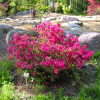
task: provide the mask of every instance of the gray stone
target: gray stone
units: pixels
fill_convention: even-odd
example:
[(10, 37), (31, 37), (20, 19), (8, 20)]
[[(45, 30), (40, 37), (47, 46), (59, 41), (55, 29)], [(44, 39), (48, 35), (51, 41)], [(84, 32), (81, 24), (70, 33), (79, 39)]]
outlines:
[(63, 17), (63, 19), (61, 19), (65, 22), (74, 21), (79, 21), (79, 19), (72, 17)]
[(51, 18), (46, 18), (46, 20), (56, 20), (56, 17), (49, 17)]
[(51, 20), (48, 18), (44, 19), (41, 21), (46, 21), (47, 22)]
[(74, 24), (82, 26), (84, 24), (82, 22), (78, 21), (71, 21), (67, 23), (70, 24)]
[(80, 31), (81, 31), (81, 29), (77, 27), (73, 27), (75, 28), (70, 28), (71, 30)]
[(82, 33), (81, 32), (73, 30), (64, 30), (65, 37), (67, 35), (68, 35), (72, 34), (78, 36)]
[(30, 13), (30, 10), (28, 10), (27, 13)]
[(11, 25), (0, 25), (0, 34), (3, 33), (7, 33), (11, 30), (14, 29)]
[(21, 12), (20, 12), (15, 15), (19, 15), (23, 13)]
[(100, 33), (94, 32), (86, 32), (82, 34), (81, 34), (78, 39), (81, 43), (79, 44), (83, 45), (86, 44), (89, 50), (93, 51), (98, 50), (100, 50)]
[(32, 36), (37, 37), (40, 35), (36, 32), (32, 31), (28, 31), (18, 28), (16, 29), (14, 29), (9, 32), (8, 33), (6, 36), (6, 40), (7, 44), (9, 40), (11, 43), (13, 39), (13, 35), (14, 37), (15, 33), (18, 33), (18, 36), (23, 36), (21, 35), (27, 34), (29, 36), (34, 37)]
[(69, 28), (80, 27), (79, 25), (75, 24), (70, 24), (66, 27)]
[(22, 19), (20, 19), (15, 19), (15, 21), (18, 21)]
[(6, 21), (14, 20), (10, 18), (6, 18)]
[(55, 18), (58, 20), (61, 18), (59, 17)]
[(23, 11), (22, 14), (24, 15), (28, 13), (28, 11)]
[(36, 24), (36, 21), (28, 21), (26, 22), (22, 22), (22, 24)]
[(17, 26), (21, 26), (23, 24), (21, 23), (17, 23)]
[(3, 21), (3, 19), (0, 19), (0, 21)]

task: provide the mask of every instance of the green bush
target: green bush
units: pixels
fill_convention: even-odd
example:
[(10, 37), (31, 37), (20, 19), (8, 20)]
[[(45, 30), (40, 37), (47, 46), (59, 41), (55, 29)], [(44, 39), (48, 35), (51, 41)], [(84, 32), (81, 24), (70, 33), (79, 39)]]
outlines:
[(65, 4), (60, 3), (58, 10), (60, 9), (61, 13), (63, 11), (64, 14), (68, 14), (73, 12), (73, 10), (70, 4), (67, 8), (67, 5)]
[(58, 9), (57, 7), (57, 13), (61, 13), (62, 14), (63, 13), (63, 9), (61, 8), (63, 8), (60, 2)]

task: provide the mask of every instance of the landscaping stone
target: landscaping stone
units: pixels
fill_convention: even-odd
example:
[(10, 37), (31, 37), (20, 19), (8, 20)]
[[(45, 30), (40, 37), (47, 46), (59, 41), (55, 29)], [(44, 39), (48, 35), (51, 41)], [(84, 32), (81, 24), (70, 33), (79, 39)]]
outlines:
[(65, 22), (74, 21), (79, 21), (79, 19), (72, 17), (63, 17), (63, 21)]
[(51, 20), (47, 18), (46, 19), (42, 19), (42, 21), (46, 21), (47, 22)]
[(82, 34), (81, 34), (78, 39), (81, 43), (79, 44), (83, 45), (86, 44), (89, 50), (93, 51), (98, 50), (100, 50), (100, 33), (94, 32), (86, 32)]
[(21, 12), (20, 12), (15, 15), (19, 15), (23, 13)]
[(15, 21), (18, 21), (23, 19), (15, 19)]
[(71, 30), (80, 31), (81, 31), (81, 29), (77, 27), (73, 27), (75, 28), (70, 28)]
[(59, 17), (55, 18), (58, 20), (61, 18)]
[(14, 20), (10, 18), (6, 18), (6, 21)]
[(30, 10), (28, 10), (27, 13), (30, 13)]
[(73, 30), (64, 30), (65, 37), (66, 36), (68, 36), (72, 34), (75, 36), (75, 35), (78, 36), (82, 33), (81, 32)]
[(14, 28), (10, 25), (0, 25), (0, 34), (4, 33), (8, 33), (9, 31), (13, 29)]
[(80, 27), (79, 25), (75, 24), (69, 24), (68, 26), (67, 24), (67, 28), (69, 28)]
[(13, 29), (9, 32), (8, 33), (6, 36), (6, 40), (7, 44), (9, 40), (11, 43), (13, 39), (13, 35), (14, 37), (15, 33), (18, 33), (18, 36), (23, 36), (21, 35), (28, 34), (26, 35), (31, 36), (38, 37), (40, 35), (36, 32), (32, 31), (26, 31), (22, 29), (18, 28), (17, 29)]
[(36, 21), (28, 21), (26, 22), (22, 22), (22, 24), (36, 24)]
[(83, 23), (79, 21), (69, 21), (68, 24), (75, 24), (81, 26), (83, 25)]
[(46, 18), (46, 20), (56, 20), (56, 17), (49, 17), (51, 18)]
[(23, 11), (22, 14), (24, 15), (28, 13), (28, 11)]
[(17, 26), (21, 26), (23, 24), (21, 23), (17, 23)]

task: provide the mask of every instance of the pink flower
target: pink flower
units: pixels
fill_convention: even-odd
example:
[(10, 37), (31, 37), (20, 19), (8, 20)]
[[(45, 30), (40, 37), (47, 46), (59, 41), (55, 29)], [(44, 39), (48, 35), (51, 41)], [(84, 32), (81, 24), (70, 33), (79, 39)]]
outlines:
[(53, 72), (57, 74), (57, 70), (56, 71), (55, 67), (53, 71), (55, 71)]
[(52, 81), (55, 79), (51, 78), (51, 82)]
[(57, 85), (58, 88), (62, 87), (58, 85)]
[(33, 77), (35, 75), (33, 71), (32, 73), (31, 73)]
[(22, 82), (18, 83), (21, 84), (22, 84)]
[(30, 80), (27, 81), (30, 82)]
[(34, 65), (37, 66), (37, 62), (34, 62)]
[(22, 79), (25, 80), (25, 78)]
[(87, 45), (85, 43), (84, 47), (87, 48)]
[(30, 69), (34, 68), (32, 67), (34, 66), (30, 64)]
[(53, 89), (53, 87), (50, 88)]
[(48, 85), (49, 83), (50, 82), (46, 82), (45, 85)]
[(10, 41), (8, 41), (8, 44), (10, 44)]
[(37, 76), (39, 76), (39, 73), (37, 73)]

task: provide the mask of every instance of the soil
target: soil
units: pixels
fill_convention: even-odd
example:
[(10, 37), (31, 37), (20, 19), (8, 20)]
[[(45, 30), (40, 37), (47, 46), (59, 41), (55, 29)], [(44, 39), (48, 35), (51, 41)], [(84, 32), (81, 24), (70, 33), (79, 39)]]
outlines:
[[(53, 84), (51, 83), (50, 82), (49, 87), (53, 87), (52, 92), (54, 92), (56, 96), (58, 95), (59, 87), (56, 86), (58, 85), (64, 88), (63, 90), (63, 94), (67, 96), (74, 96), (78, 94), (80, 90), (79, 89), (79, 84), (78, 84), (76, 79), (74, 76), (72, 80), (71, 76), (70, 78), (65, 75), (62, 79), (58, 79), (60, 80), (56, 82), (58, 83)], [(79, 70), (82, 72), (78, 72), (80, 77), (81, 77), (81, 81), (83, 86), (86, 87), (88, 86), (88, 82), (91, 86), (94, 84), (95, 80), (95, 75), (94, 75), (96, 72), (96, 66), (92, 64), (86, 63), (88, 64), (81, 67), (83, 68)], [(84, 32), (91, 31), (100, 32), (100, 21), (99, 23), (100, 19), (98, 16), (97, 23), (94, 18), (81, 17), (77, 16), (78, 19), (83, 22), (83, 26), (81, 27), (82, 33)], [(4, 59), (8, 56), (7, 51), (7, 47), (9, 46), (6, 42), (5, 40), (7, 33), (2, 33), (4, 34), (0, 34), (0, 59)], [(14, 76), (14, 80), (16, 89), (19, 89), (19, 95), (23, 90), (26, 91), (26, 88), (24, 84), (20, 84), (18, 83), (21, 79), (23, 82), (23, 77), (20, 77), (20, 75), (16, 70), (15, 72), (12, 68), (11, 70), (11, 74)], [(33, 25), (29, 25), (17, 26), (16, 22), (17, 23), (20, 21), (5, 21), (7, 22), (2, 24), (13, 25), (14, 28), (21, 28), (25, 30), (33, 30)], [(50, 22), (53, 24), (61, 23), (59, 24), (61, 24), (61, 28), (65, 29), (64, 30), (68, 29), (65, 27), (69, 24), (62, 21), (63, 20), (57, 19), (59, 20), (54, 20)], [(30, 19), (30, 14), (25, 15), (12, 17), (15, 19), (18, 18), (16, 19), (21, 19), (25, 21), (29, 19), (30, 21), (31, 17)], [(60, 14), (50, 13), (52, 14), (48, 14), (43, 17), (57, 17), (62, 15)], [(34, 87), (32, 84), (33, 88), (29, 89), (27, 93), (27, 97), (30, 97), (34, 91)]]

